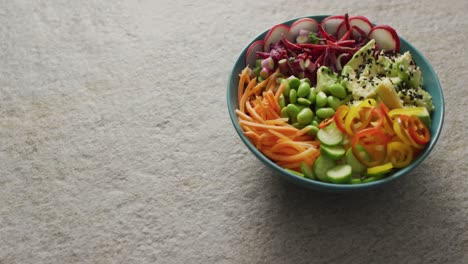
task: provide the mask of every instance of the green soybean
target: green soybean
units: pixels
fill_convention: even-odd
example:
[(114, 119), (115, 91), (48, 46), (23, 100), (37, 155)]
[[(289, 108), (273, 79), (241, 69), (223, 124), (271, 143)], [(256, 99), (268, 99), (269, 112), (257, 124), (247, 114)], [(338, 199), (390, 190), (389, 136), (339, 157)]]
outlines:
[(287, 97), (289, 97), (290, 90), (289, 81), (285, 79), (284, 80), (283, 78), (282, 83), (285, 83), (285, 88), (283, 92), (283, 95)]
[(290, 88), (293, 89), (297, 90), (301, 83), (299, 79), (297, 77), (291, 76), (292, 77), (288, 78)]
[(312, 125), (316, 127), (318, 127), (319, 123), (315, 120), (313, 120), (311, 124)]
[(303, 84), (302, 82), (298, 88), (297, 95), (297, 96), (301, 98), (304, 98), (308, 96), (310, 91), (310, 86), (307, 82), (303, 82)]
[(309, 108), (310, 107), (302, 104), (296, 104), (296, 105), (299, 109), (300, 111), (305, 108)]
[(345, 80), (341, 80), (340, 84), (344, 87), (346, 88), (347, 86), (347, 81)]
[(311, 105), (311, 101), (307, 100), (309, 99), (302, 98), (298, 98), (297, 101), (298, 103), (302, 105), (309, 106)]
[(305, 82), (308, 83), (310, 87), (311, 83), (311, 82), (309, 78), (304, 78), (300, 80), (302, 84), (303, 83)]
[(289, 118), (289, 115), (287, 107), (283, 107), (281, 110), (281, 117), (284, 118)]
[(334, 115), (335, 111), (333, 108), (328, 107), (326, 108), (321, 108), (316, 111), (316, 115), (320, 118), (325, 119), (330, 117)]
[(314, 104), (316, 100), (316, 96), (317, 92), (315, 88), (313, 87), (311, 88), (310, 89), (309, 94), (307, 99), (313, 104)]
[(284, 108), (286, 104), (284, 95), (282, 93), (279, 98), (279, 103), (278, 101), (280, 108)]
[(297, 116), (297, 120), (300, 124), (305, 125), (307, 125), (311, 123), (313, 119), (314, 115), (313, 111), (309, 108), (304, 108), (299, 112)]
[(344, 87), (340, 84), (337, 83), (333, 84), (328, 87), (328, 91), (333, 95), (341, 99), (342, 99), (346, 98), (347, 94), (345, 87)]
[(321, 108), (327, 105), (327, 95), (323, 92), (321, 91), (317, 93), (315, 103), (316, 101), (316, 106), (317, 108)]
[(296, 122), (297, 123), (294, 123), (291, 125), (297, 129), (301, 129), (304, 128), (304, 125)]
[(320, 129), (316, 126), (310, 125), (306, 127), (310, 127), (310, 128), (307, 133), (312, 136), (316, 136), (319, 130)]
[(289, 95), (289, 99), (291, 103), (295, 104), (297, 101), (297, 91), (293, 89), (291, 89)]
[(288, 104), (287, 107), (287, 112), (290, 118), (293, 118), (291, 119), (295, 120), (297, 116), (301, 110), (300, 111), (299, 107), (294, 104)]
[(341, 103), (340, 99), (334, 96), (330, 96), (332, 95), (328, 96), (327, 101), (328, 105), (336, 111), (337, 109), (341, 104)]

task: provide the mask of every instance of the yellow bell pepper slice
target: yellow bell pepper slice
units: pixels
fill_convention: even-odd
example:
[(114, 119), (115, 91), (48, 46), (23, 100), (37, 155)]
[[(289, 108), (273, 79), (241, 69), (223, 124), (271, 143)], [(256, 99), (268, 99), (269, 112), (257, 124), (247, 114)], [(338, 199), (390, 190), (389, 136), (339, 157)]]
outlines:
[(381, 165), (372, 167), (367, 169), (367, 174), (370, 175), (378, 175), (385, 174), (391, 171), (391, 168), (392, 170), (394, 166), (393, 165), (391, 162)]
[(391, 141), (387, 146), (387, 153), (386, 158), (387, 162), (391, 162), (392, 166), (396, 168), (403, 168), (407, 166), (412, 162), (413, 158), (413, 150), (411, 146), (402, 142), (398, 141)]

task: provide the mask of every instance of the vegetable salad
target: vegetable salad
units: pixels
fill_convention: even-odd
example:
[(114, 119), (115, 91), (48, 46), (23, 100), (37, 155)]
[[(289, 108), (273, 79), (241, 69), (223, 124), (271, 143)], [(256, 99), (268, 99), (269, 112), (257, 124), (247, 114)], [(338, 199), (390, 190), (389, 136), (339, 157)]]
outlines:
[(374, 26), (363, 16), (351, 17), (346, 15), (328, 17), (319, 23), (309, 18), (300, 19), (289, 27), (282, 25), (275, 26), (268, 33), (265, 39), (253, 43), (246, 55), (246, 68), (240, 73), (238, 92), (239, 108), (236, 113), (244, 133), (264, 155), (293, 174), (315, 180), (339, 184), (357, 184), (380, 180), (395, 170), (408, 166), (431, 139), (429, 128), (433, 107), (430, 95), (422, 88), (422, 74), (409, 52), (399, 53), (399, 39), (394, 29), (386, 25)]

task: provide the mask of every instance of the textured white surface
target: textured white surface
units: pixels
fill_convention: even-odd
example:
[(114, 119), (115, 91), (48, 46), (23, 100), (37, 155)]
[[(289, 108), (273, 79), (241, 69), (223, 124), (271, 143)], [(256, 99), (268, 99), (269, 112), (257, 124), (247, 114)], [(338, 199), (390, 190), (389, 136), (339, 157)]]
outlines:
[[(263, 1), (108, 1), (54, 1), (0, 0), (0, 263), (359, 263), (468, 263), (468, 186), (466, 104), (468, 93), (467, 47), (468, 37), (468, 1)], [(425, 54), (439, 76), (447, 103), (444, 130), (434, 150), (424, 163), (406, 177), (383, 189), (360, 194), (344, 195), (322, 194), (299, 188), (276, 178), (244, 146), (235, 132), (228, 117), (225, 97), (227, 78), (237, 55), (252, 38), (272, 25), (298, 16), (345, 13), (364, 15), (379, 24), (389, 24)]]

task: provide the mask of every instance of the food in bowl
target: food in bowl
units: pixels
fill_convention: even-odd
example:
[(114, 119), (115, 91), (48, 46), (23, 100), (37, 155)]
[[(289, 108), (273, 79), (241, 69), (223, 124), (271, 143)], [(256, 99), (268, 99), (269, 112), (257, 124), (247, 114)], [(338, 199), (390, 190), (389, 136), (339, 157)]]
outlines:
[(400, 54), (400, 40), (395, 30), (387, 25), (373, 26), (365, 16), (330, 16), (319, 23), (311, 18), (301, 18), (289, 26), (282, 24), (271, 28), (265, 38), (254, 42), (246, 52), (246, 66), (239, 75), (238, 98), (239, 108), (235, 111), (244, 134), (264, 155), (281, 167), (296, 175), (318, 181), (340, 184), (358, 184), (380, 180), (396, 170), (407, 167), (419, 155), (431, 138), (429, 127), (434, 108), (430, 94), (423, 89), (422, 74), (409, 52)]

